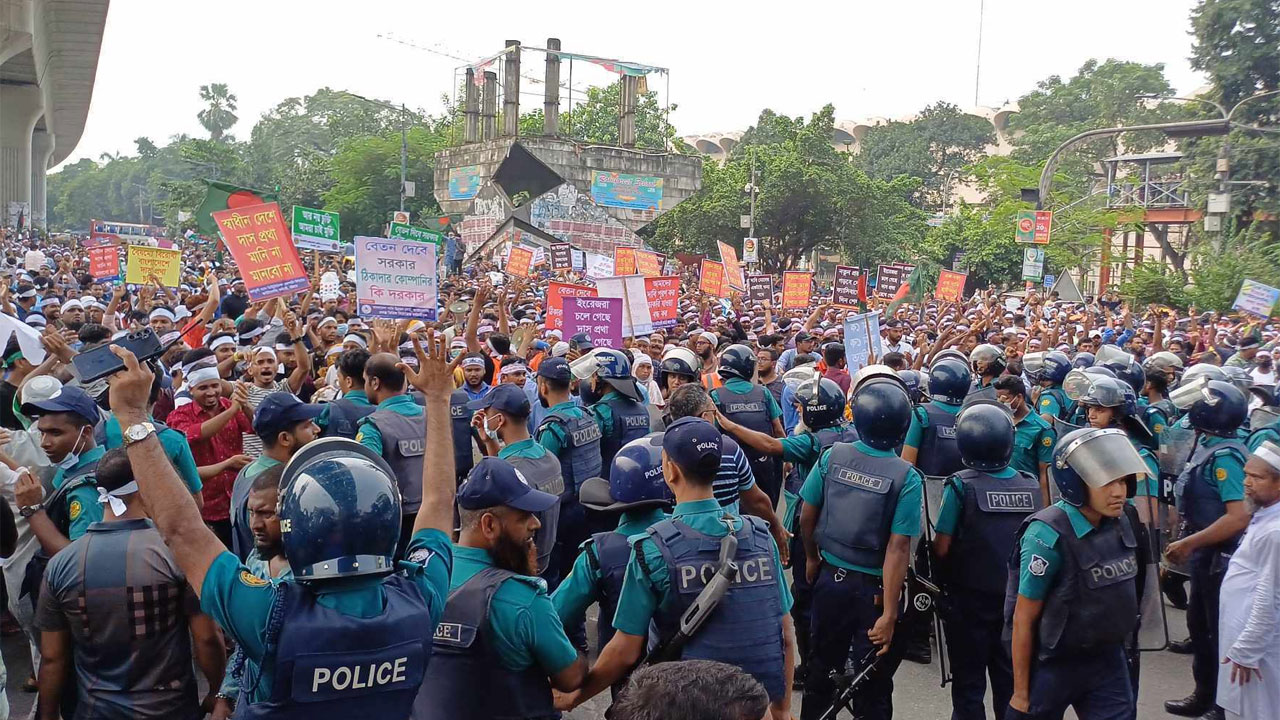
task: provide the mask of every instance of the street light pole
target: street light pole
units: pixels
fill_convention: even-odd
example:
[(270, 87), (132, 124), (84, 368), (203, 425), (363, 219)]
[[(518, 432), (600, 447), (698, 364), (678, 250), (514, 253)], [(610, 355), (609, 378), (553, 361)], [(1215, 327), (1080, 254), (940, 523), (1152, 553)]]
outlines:
[(402, 213), (405, 208), (405, 195), (407, 179), (407, 122), (406, 124), (407, 110), (402, 102), (401, 109), (401, 137), (402, 141), (401, 145), (400, 172), (400, 202), (399, 209)]

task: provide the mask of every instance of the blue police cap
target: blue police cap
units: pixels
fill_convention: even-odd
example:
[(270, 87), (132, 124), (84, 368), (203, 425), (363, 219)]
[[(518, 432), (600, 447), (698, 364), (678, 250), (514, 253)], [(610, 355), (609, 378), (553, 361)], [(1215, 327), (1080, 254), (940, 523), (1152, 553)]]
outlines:
[(269, 394), (260, 402), (253, 416), (253, 428), (256, 433), (270, 433), (283, 431), (302, 421), (314, 419), (321, 414), (323, 407), (317, 404), (304, 403), (292, 393), (277, 391)]
[(35, 415), (50, 413), (72, 413), (80, 416), (88, 423), (96, 423), (100, 416), (98, 407), (92, 398), (82, 389), (75, 387), (63, 386), (49, 398), (42, 400), (30, 401), (24, 404), (24, 408), (30, 408)]
[(569, 383), (572, 379), (572, 373), (569, 364), (565, 359), (556, 357), (557, 358), (546, 358), (540, 363), (536, 375), (563, 383)]
[(492, 408), (500, 412), (519, 417), (527, 417), (531, 411), (531, 406), (527, 396), (522, 388), (512, 384), (500, 384), (489, 391), (484, 397), (468, 403), (468, 409), (474, 411)]
[(663, 437), (662, 447), (672, 462), (684, 469), (693, 469), (704, 473), (713, 472), (719, 466), (722, 449), (722, 435), (715, 427), (705, 420), (693, 417), (685, 417), (677, 420), (667, 427)]
[(541, 512), (551, 509), (559, 500), (559, 496), (533, 489), (512, 465), (506, 461), (495, 457), (484, 457), (470, 472), (466, 480), (459, 488), (457, 494), (457, 503), (462, 509), (475, 510), (500, 506), (505, 506), (529, 512)]

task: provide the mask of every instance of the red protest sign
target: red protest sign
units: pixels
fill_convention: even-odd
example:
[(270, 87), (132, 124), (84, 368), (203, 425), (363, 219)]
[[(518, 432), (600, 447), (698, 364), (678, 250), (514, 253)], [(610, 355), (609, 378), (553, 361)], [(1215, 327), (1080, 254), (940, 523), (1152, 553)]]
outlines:
[(115, 245), (88, 248), (90, 264), (90, 275), (95, 280), (117, 279), (120, 274), (120, 247)]
[(636, 274), (637, 258), (636, 253), (636, 249), (631, 247), (616, 247), (614, 261), (614, 275), (617, 276)]
[(533, 263), (533, 253), (529, 249), (519, 246), (511, 246), (506, 265), (506, 272), (510, 275), (521, 278), (527, 278), (530, 276)]
[(646, 277), (644, 281), (646, 297), (648, 301), (651, 319), (655, 328), (664, 328), (674, 326), (679, 316), (678, 306), (680, 293), (680, 277)]
[(703, 259), (701, 263), (700, 281), (699, 288), (702, 293), (715, 297), (725, 297), (725, 268), (722, 263)]
[(284, 221), (278, 204), (274, 202), (225, 210), (212, 213), (224, 243), (234, 259), (251, 300), (258, 301), (292, 294), (308, 288), (310, 282)]
[(935, 297), (940, 300), (955, 302), (962, 301), (967, 274), (941, 269), (935, 291)]
[(568, 297), (597, 297), (597, 289), (593, 287), (556, 282), (550, 282), (547, 293), (547, 309), (545, 323), (545, 328), (549, 330), (563, 330), (563, 300)]
[(659, 254), (642, 250), (637, 250), (634, 252), (636, 272), (643, 275), (647, 278), (655, 278), (662, 275), (662, 263)]
[(728, 283), (731, 288), (741, 291), (746, 290), (742, 269), (737, 257), (736, 252), (733, 247), (723, 242), (718, 242), (718, 244), (724, 266)]
[(1032, 242), (1035, 244), (1048, 244), (1050, 240), (1052, 217), (1052, 211), (1035, 211), (1034, 216), (1035, 221), (1033, 238)]
[(782, 302), (782, 309), (803, 309), (809, 306), (811, 299), (812, 280), (813, 272), (787, 271), (783, 275)]

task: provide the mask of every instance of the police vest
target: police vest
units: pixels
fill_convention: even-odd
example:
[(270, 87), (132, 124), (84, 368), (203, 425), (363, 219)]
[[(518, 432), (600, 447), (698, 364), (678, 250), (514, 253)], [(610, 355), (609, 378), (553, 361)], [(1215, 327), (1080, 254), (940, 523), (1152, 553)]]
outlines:
[(377, 409), (371, 405), (360, 405), (348, 399), (338, 399), (328, 404), (328, 419), (322, 437), (339, 437), (354, 439), (358, 432), (359, 420), (373, 413)]
[[(1220, 457), (1235, 456), (1243, 465), (1249, 454), (1247, 447), (1238, 440), (1230, 440), (1210, 447), (1199, 445), (1175, 483), (1175, 495), (1179, 512), (1185, 520), (1188, 534), (1205, 529), (1226, 513), (1226, 507), (1219, 494), (1219, 480), (1215, 478), (1213, 468), (1214, 460)], [(1233, 552), (1239, 541), (1238, 535), (1218, 545), (1201, 549), (1229, 553)]]
[[(1154, 442), (1158, 447), (1159, 433), (1156, 429), (1157, 424), (1167, 426), (1175, 421), (1177, 417), (1177, 409), (1167, 397), (1157, 402), (1149, 404), (1142, 409), (1142, 417), (1143, 421), (1156, 437)], [(1154, 418), (1160, 414), (1163, 418), (1163, 423), (1155, 423)]]
[(519, 672), (506, 669), (488, 639), (490, 606), (494, 595), (504, 581), (535, 583), (541, 582), (495, 567), (487, 567), (450, 593), (441, 621), (435, 628), (434, 643), (435, 655), (413, 706), (412, 720), (521, 720), (559, 717), (553, 706), (551, 690), (547, 675), (536, 662)]
[[(774, 562), (772, 538), (764, 521), (752, 516), (741, 516), (743, 525), (736, 534), (738, 544), (735, 556), (738, 572), (728, 591), (698, 631), (683, 648), (682, 659), (707, 659), (735, 665), (751, 675), (764, 686), (772, 700), (783, 696), (783, 650), (781, 636), (782, 609), (778, 581), (782, 568)], [(679, 619), (714, 575), (719, 562), (720, 538), (700, 533), (676, 518), (658, 522), (647, 530), (660, 553), (666, 566), (675, 600), (655, 618), (663, 638), (670, 637), (678, 627)]]
[(896, 456), (873, 456), (861, 452), (850, 443), (836, 443), (828, 455), (828, 470), (823, 481), (823, 502), (816, 532), (818, 546), (824, 551), (849, 564), (870, 568), (882, 568), (898, 500), (913, 466)]
[(612, 393), (601, 401), (610, 408), (612, 415), (612, 428), (600, 439), (601, 459), (601, 468), (611, 468), (612, 461), (618, 450), (629, 442), (643, 437), (650, 432), (650, 418), (647, 408), (639, 403), (616, 393)]
[(601, 451), (602, 435), (594, 419), (581, 412), (573, 414), (563, 408), (551, 412), (546, 416), (538, 430), (539, 436), (552, 424), (560, 427), (564, 441), (559, 456), (565, 489), (565, 495), (576, 501), (577, 492), (583, 482), (589, 478), (602, 476)]
[(966, 395), (964, 401), (964, 405), (968, 406), (974, 402), (985, 400), (998, 401), (998, 397), (993, 384), (981, 385), (981, 379), (976, 379), (971, 385), (970, 389)]
[(1252, 430), (1249, 434), (1246, 441), (1246, 446), (1250, 452), (1254, 451), (1265, 441), (1269, 441), (1275, 443), (1280, 443), (1280, 427), (1274, 424), (1265, 426)]
[(964, 469), (955, 440), (955, 424), (957, 415), (941, 409), (930, 403), (915, 408), (916, 419), (922, 424), (922, 439), (917, 455), (916, 465), (923, 474), (931, 476), (947, 476)]
[[(716, 389), (717, 407), (729, 420), (744, 427), (768, 436), (773, 436), (773, 424), (769, 417), (767, 398), (768, 390), (757, 384), (753, 384), (747, 393), (737, 393), (724, 386)], [(760, 453), (749, 448), (743, 448), (757, 483), (773, 492), (777, 491), (782, 468), (782, 457)]]
[(409, 417), (387, 409), (379, 409), (369, 415), (367, 421), (373, 423), (381, 433), (383, 449), (382, 454), (394, 472), (401, 496), (403, 515), (415, 514), (421, 505), (422, 493), (422, 477), (425, 448), (425, 415)]
[(616, 531), (593, 534), (583, 548), (587, 555), (589, 561), (594, 560), (595, 566), (599, 579), (599, 612), (597, 622), (597, 647), (604, 647), (613, 636), (615, 632), (612, 622), (614, 618), (632, 548), (626, 536)]
[(966, 469), (948, 479), (947, 484), (957, 491), (961, 501), (960, 515), (946, 566), (949, 583), (959, 588), (1002, 597), (1008, 581), (1007, 564), (1019, 527), (1028, 516), (1043, 508), (1038, 478), (1020, 471), (1010, 478), (996, 478), (984, 472)]
[[(536, 458), (514, 457), (507, 458), (508, 462), (521, 474), (532, 488), (560, 497), (563, 493), (564, 487), (560, 464), (554, 455), (537, 445), (537, 449), (542, 450), (542, 455)], [(537, 551), (538, 573), (542, 574), (547, 568), (557, 535), (561, 502), (557, 503), (547, 510), (536, 514), (541, 524), (535, 535), (535, 543)]]
[(457, 389), (450, 395), (451, 435), (455, 461), (455, 474), (459, 482), (466, 477), (474, 465), (472, 431), (470, 423), (472, 415), (466, 407), (469, 401), (469, 397), (463, 389)]
[[(1058, 533), (1057, 548), (1061, 556), (1062, 565), (1046, 598), (1038, 629), (1038, 650), (1040, 659), (1069, 656), (1088, 656), (1102, 649), (1124, 643), (1133, 634), (1138, 622), (1138, 575), (1137, 538), (1128, 515), (1117, 518), (1104, 518), (1098, 526), (1081, 538), (1077, 538), (1066, 511), (1057, 506), (1050, 506), (1025, 519), (1014, 540), (1017, 547), (1029, 524), (1036, 520), (1044, 521)], [(1020, 569), (1020, 552), (1010, 553), (1008, 582), (1006, 594), (1004, 638), (1006, 642), (1012, 638), (1012, 621)], [(1035, 574), (1037, 560), (1033, 554), (1031, 572)]]
[[(431, 618), (427, 603), (417, 585), (401, 575), (392, 575), (381, 583), (386, 604), (381, 614), (374, 617), (352, 617), (318, 603), (316, 594), (295, 582), (280, 582), (267, 634), (268, 654), (275, 660), (271, 696), (260, 703), (248, 703), (249, 691), (243, 692), (235, 714), (235, 718), (315, 720), (318, 713), (325, 717), (407, 717), (419, 691), (431, 653)], [(269, 636), (279, 633), (274, 643)]]

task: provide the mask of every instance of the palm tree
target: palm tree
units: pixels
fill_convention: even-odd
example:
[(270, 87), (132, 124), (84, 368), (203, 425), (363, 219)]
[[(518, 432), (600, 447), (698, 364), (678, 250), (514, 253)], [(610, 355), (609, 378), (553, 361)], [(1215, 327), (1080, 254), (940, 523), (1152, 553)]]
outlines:
[(216, 141), (221, 140), (225, 132), (231, 128), (238, 121), (238, 117), (234, 112), (237, 108), (237, 99), (235, 95), (229, 92), (227, 85), (222, 83), (214, 83), (200, 86), (200, 99), (208, 104), (208, 107), (198, 113), (198, 119), (204, 128), (209, 131), (211, 140)]

